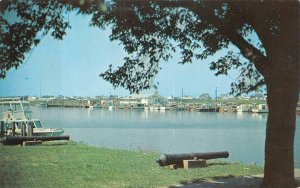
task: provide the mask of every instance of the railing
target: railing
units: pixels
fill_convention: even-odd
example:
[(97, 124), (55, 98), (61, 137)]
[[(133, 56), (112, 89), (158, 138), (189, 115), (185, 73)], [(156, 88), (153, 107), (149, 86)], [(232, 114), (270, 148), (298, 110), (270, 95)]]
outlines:
[(26, 110), (25, 109), (24, 114), (27, 119), (31, 119), (33, 115), (33, 114), (32, 110)]
[(11, 120), (16, 120), (31, 119), (32, 117), (32, 111), (30, 110), (22, 111), (24, 110), (17, 110), (13, 111), (7, 111), (0, 114), (0, 119), (5, 119), (6, 113), (9, 119), (12, 118)]
[(27, 118), (26, 117), (24, 111), (20, 110), (16, 110), (18, 111), (13, 111), (13, 117), (15, 120), (19, 120)]

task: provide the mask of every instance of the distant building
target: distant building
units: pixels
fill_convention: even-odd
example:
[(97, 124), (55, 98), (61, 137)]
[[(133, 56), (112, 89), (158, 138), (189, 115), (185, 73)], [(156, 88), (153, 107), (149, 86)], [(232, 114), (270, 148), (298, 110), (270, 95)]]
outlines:
[(106, 98), (103, 96), (95, 96), (96, 101), (97, 100)]
[(35, 96), (28, 96), (28, 101), (33, 101), (37, 100), (37, 97)]
[(247, 95), (238, 97), (239, 99), (246, 100), (250, 100), (252, 98), (249, 96), (245, 96)]
[(182, 99), (187, 100), (192, 100), (194, 98), (191, 96), (183, 96)]
[(234, 99), (234, 96), (227, 94), (221, 94), (220, 97), (217, 98), (225, 100), (231, 99)]
[(174, 99), (173, 96), (169, 96), (168, 95), (167, 100), (173, 100)]
[(257, 93), (253, 95), (252, 94), (252, 98), (259, 100), (266, 100), (266, 95), (265, 95), (261, 93)]
[(112, 99), (118, 99), (118, 96), (116, 95), (110, 95), (109, 98)]
[(46, 101), (54, 100), (57, 99), (53, 96), (43, 96), (39, 98), (39, 100)]
[(197, 98), (199, 99), (203, 99), (208, 100), (212, 99), (208, 93), (204, 93), (202, 94)]
[(56, 97), (56, 100), (60, 100), (69, 99), (74, 99), (70, 97), (70, 98), (65, 97), (61, 95), (60, 95)]
[(133, 94), (125, 98), (120, 99), (120, 104), (126, 105), (130, 105), (141, 104), (147, 106), (147, 105), (160, 104), (166, 103), (167, 100), (156, 92), (153, 94)]

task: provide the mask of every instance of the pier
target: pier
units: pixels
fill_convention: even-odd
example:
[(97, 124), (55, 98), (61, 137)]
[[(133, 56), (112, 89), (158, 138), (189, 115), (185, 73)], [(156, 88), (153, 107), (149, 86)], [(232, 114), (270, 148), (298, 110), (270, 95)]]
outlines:
[(49, 100), (47, 103), (47, 107), (72, 107), (85, 108), (89, 107), (89, 101), (87, 100)]
[[(115, 98), (111, 99), (105, 98), (107, 99), (52, 99), (45, 102), (46, 105), (43, 107), (50, 107), (83, 108), (98, 108), (114, 110), (118, 110), (122, 109), (127, 110), (164, 111), (169, 110), (185, 111), (196, 112), (222, 112), (220, 113), (229, 112), (240, 112), (263, 113), (268, 113), (268, 108), (265, 100), (243, 100), (239, 99), (223, 100), (220, 99), (216, 100), (202, 100), (196, 99), (188, 100), (184, 99), (168, 100), (164, 100), (160, 99), (159, 102), (153, 103), (141, 103), (141, 99), (133, 99), (127, 100), (120, 98)], [(40, 101), (36, 100), (37, 101), (30, 101), (31, 106), (39, 106)], [(300, 115), (300, 103), (296, 110), (296, 115)], [(260, 110), (258, 109), (264, 107)]]

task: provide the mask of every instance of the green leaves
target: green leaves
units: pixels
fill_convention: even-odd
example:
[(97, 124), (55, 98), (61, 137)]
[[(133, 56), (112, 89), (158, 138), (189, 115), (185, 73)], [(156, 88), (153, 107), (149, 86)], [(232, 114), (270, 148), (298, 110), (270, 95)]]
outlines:
[(242, 65), (242, 64), (237, 56), (234, 55), (233, 51), (229, 51), (226, 55), (222, 57), (215, 62), (212, 62), (210, 66), (210, 69), (214, 71), (218, 71), (215, 74), (216, 76), (221, 75), (227, 75), (229, 70), (234, 69), (236, 69)]
[[(70, 26), (65, 16), (65, 12), (76, 11), (80, 14), (90, 14), (92, 17), (90, 25), (102, 29), (110, 28), (112, 32), (109, 39), (120, 41), (128, 55), (124, 60), (124, 64), (115, 70), (111, 67), (99, 76), (112, 83), (114, 87), (124, 87), (135, 92), (155, 86), (152, 82), (159, 69), (159, 62), (168, 61), (176, 52), (182, 56), (178, 63), (183, 64), (205, 59), (214, 55), (222, 49), (226, 49), (234, 45), (239, 49), (241, 54), (247, 61), (242, 63), (239, 57), (231, 52), (210, 64), (210, 69), (216, 71), (215, 75), (227, 75), (229, 70), (236, 69), (240, 70), (239, 82), (231, 85), (235, 93), (248, 92), (262, 85), (262, 77), (256, 70), (264, 75), (268, 54), (268, 48), (271, 48), (272, 40), (278, 36), (280, 31), (280, 3), (270, 9), (266, 11), (270, 4), (262, 2), (251, 2), (243, 3), (231, 1), (196, 1), (192, 0), (178, 1), (163, 1), (159, 0), (147, 1), (140, 1), (136, 0), (124, 1), (113, 0), (105, 3), (101, 0), (66, 1), (62, 0), (40, 1), (11, 1), (5, 0), (1, 2), (0, 8), (1, 38), (0, 52), (1, 70), (0, 77), (4, 78), (7, 70), (13, 67), (18, 67), (24, 60), (25, 55), (35, 46), (39, 44), (41, 37), (50, 33), (53, 38), (62, 40)], [(16, 18), (13, 23), (7, 19), (7, 14), (15, 14)], [(260, 41), (256, 43), (251, 36), (254, 32)], [(257, 13), (252, 12), (257, 9)]]
[(125, 62), (123, 66), (117, 68), (117, 70), (112, 70), (112, 65), (110, 65), (108, 70), (104, 73), (100, 74), (100, 75), (103, 79), (108, 81), (112, 83), (114, 87), (119, 87), (119, 86), (123, 87), (127, 89), (132, 93), (137, 93), (142, 90), (144, 89), (148, 89), (154, 86), (153, 84), (152, 86), (152, 80), (158, 72), (159, 67), (157, 61), (155, 64), (155, 59), (150, 59), (146, 57), (147, 58), (133, 60), (129, 58), (124, 58)]
[(0, 78), (4, 78), (6, 76), (6, 72), (13, 67), (18, 68), (18, 66), (24, 62), (26, 54), (32, 50), (34, 46), (38, 45), (42, 37), (46, 35), (51, 31), (51, 35), (56, 39), (62, 40), (67, 28), (71, 28), (68, 22), (64, 17), (64, 10), (69, 9), (70, 11), (70, 6), (58, 0), (46, 1), (4, 1), (6, 0), (0, 2), (1, 12), (4, 12), (0, 16), (1, 27), (0, 29), (1, 33), (0, 44), (0, 57), (1, 67)]
[[(191, 63), (197, 59), (203, 60), (222, 49), (229, 48), (230, 40), (227, 35), (231, 29), (240, 31), (241, 35), (245, 36), (254, 29), (239, 20), (235, 26), (232, 20), (237, 20), (237, 15), (230, 11), (230, 5), (226, 3), (216, 3), (216, 4), (204, 2), (191, 2), (187, 1), (183, 2), (171, 3), (159, 1), (148, 2), (130, 1), (116, 1), (109, 4), (105, 13), (94, 12), (91, 24), (103, 28), (108, 27), (112, 28), (111, 40), (118, 40), (124, 45), (124, 49), (131, 55), (126, 58), (123, 66), (114, 71), (111, 68), (100, 76), (110, 82), (116, 87), (120, 86), (128, 89), (132, 92), (137, 92), (142, 89), (147, 89), (153, 84), (150, 84), (157, 73), (157, 64), (162, 61), (167, 61), (174, 53), (178, 52), (182, 55), (179, 64)], [(231, 52), (217, 61), (211, 63), (210, 68), (216, 71), (216, 75), (227, 75), (230, 69), (237, 69), (247, 65), (241, 62)], [(148, 64), (141, 63), (137, 57), (148, 57)], [(248, 74), (244, 72), (239, 76), (249, 78), (253, 77), (252, 72)], [(212, 22), (210, 18), (221, 21), (221, 23)], [(229, 28), (222, 28), (227, 25)], [(140, 67), (144, 69), (135, 68)]]

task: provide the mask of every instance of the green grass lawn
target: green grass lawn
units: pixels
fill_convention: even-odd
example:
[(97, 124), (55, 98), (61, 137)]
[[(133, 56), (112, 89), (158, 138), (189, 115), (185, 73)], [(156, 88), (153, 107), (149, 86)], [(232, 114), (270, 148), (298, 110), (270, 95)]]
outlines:
[(152, 152), (138, 152), (112, 149), (100, 148), (78, 144), (71, 142), (63, 145), (51, 144), (44, 144), (41, 146), (4, 146), (0, 144), (0, 187), (5, 188), (19, 187), (32, 188), (48, 187), (50, 188), (57, 187), (61, 188), (66, 187), (82, 187), (84, 188), (91, 187), (166, 187), (182, 183), (197, 181), (205, 179), (213, 179), (219, 177), (226, 177), (262, 174), (262, 167), (241, 164), (216, 161), (211, 162), (207, 168), (202, 168), (186, 170), (184, 169), (171, 170), (166, 167), (160, 167), (155, 161), (160, 154)]

